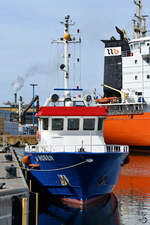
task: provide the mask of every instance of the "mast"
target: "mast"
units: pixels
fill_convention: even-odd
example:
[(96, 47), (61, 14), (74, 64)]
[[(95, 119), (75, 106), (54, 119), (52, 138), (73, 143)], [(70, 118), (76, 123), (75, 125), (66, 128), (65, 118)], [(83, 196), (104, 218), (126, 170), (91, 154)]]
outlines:
[[(79, 37), (79, 39), (77, 42), (75, 37), (71, 37), (70, 33), (69, 32), (69, 26), (72, 25), (76, 24), (71, 21), (73, 20), (70, 20), (70, 16), (68, 15), (66, 16), (65, 17), (65, 21), (60, 23), (64, 25), (64, 37), (59, 40), (55, 40), (51, 42), (54, 43), (63, 43), (64, 45), (64, 55), (63, 53), (64, 60), (64, 64), (60, 65), (60, 69), (64, 72), (64, 90), (65, 96), (66, 98), (70, 97), (69, 82), (69, 59), (71, 56), (72, 55), (68, 52), (68, 48), (69, 44), (74, 43), (81, 43), (81, 39)], [(77, 31), (79, 34), (79, 29)]]
[(145, 37), (147, 32), (146, 27), (146, 17), (149, 17), (146, 15), (143, 16), (142, 13), (142, 1), (140, 0), (138, 2), (135, 0), (134, 0), (134, 4), (138, 7), (138, 15), (135, 13), (134, 15), (135, 19), (133, 19), (133, 25), (134, 33), (134, 37), (135, 39), (143, 37)]
[[(64, 89), (68, 89), (69, 87), (69, 61), (68, 46), (69, 42), (71, 38), (70, 37), (69, 29), (69, 25), (75, 25), (69, 21), (70, 17), (68, 14), (65, 18), (65, 22), (61, 22), (64, 24), (64, 63), (65, 67), (64, 74)], [(66, 97), (70, 97), (70, 92), (68, 91), (66, 91)]]

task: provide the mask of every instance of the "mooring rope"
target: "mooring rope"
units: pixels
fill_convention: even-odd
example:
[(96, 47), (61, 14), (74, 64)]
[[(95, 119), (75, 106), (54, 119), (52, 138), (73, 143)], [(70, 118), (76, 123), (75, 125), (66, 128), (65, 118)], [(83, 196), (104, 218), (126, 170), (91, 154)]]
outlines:
[(33, 169), (22, 167), (22, 169), (29, 171), (35, 171), (42, 172), (40, 171), (45, 172), (49, 172), (61, 170), (69, 169), (74, 167), (79, 166), (87, 162), (91, 163), (92, 162), (94, 161), (91, 159), (87, 159), (79, 163), (77, 163), (73, 165), (68, 166), (60, 168), (52, 169), (43, 170), (39, 169)]

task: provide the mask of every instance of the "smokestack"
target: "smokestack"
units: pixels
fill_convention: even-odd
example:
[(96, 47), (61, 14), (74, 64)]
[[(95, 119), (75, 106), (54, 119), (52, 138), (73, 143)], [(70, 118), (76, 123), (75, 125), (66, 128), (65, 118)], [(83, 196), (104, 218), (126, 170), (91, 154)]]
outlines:
[(14, 93), (14, 100), (16, 106), (17, 104), (17, 93)]
[(22, 96), (20, 96), (19, 101), (18, 107), (19, 109), (18, 114), (19, 112), (19, 121), (20, 125), (22, 122)]

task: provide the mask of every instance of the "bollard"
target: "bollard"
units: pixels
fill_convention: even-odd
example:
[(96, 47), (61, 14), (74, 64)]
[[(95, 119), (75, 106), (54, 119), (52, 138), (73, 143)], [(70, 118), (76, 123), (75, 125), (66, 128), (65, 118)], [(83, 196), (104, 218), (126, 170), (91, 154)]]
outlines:
[(9, 161), (12, 161), (12, 154), (5, 154), (5, 159)]
[(7, 166), (5, 167), (6, 173), (6, 177), (7, 179), (16, 178), (17, 176), (16, 172), (16, 168), (13, 164), (9, 166)]

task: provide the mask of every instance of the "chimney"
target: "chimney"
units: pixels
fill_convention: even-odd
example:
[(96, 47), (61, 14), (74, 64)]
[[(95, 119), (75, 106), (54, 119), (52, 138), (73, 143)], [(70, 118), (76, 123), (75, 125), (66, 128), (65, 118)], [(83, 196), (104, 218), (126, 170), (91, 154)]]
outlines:
[(17, 93), (14, 93), (14, 100), (16, 106), (17, 104)]

